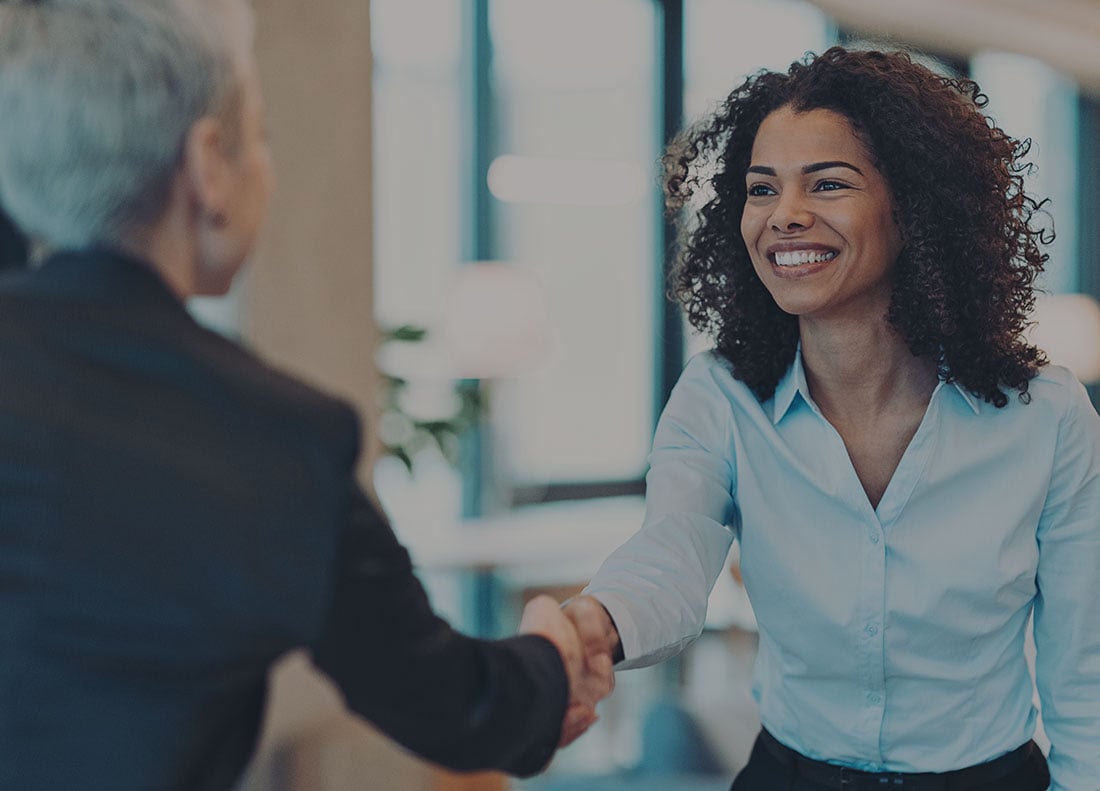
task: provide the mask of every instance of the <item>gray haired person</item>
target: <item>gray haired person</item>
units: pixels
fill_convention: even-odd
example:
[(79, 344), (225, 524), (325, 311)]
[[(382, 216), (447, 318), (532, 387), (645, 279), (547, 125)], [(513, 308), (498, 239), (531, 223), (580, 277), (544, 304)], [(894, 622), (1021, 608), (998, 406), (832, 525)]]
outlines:
[(0, 279), (0, 788), (33, 791), (72, 789), (221, 791), (235, 785), (254, 748), (273, 661), (301, 647), (340, 688), (350, 708), (417, 753), (454, 769), (496, 768), (520, 775), (534, 773), (593, 720), (595, 703), (611, 691), (610, 656), (587, 661), (574, 628), (548, 596), (534, 599), (525, 610), (518, 637), (491, 642), (462, 636), (433, 614), (406, 552), (355, 480), (361, 428), (351, 407), (274, 370), (242, 348), (198, 326), (183, 306), (191, 295), (224, 293), (248, 256), (262, 223), (273, 181), (261, 94), (252, 48), (253, 14), (244, 0), (42, 0), (0, 3), (0, 202), (45, 258)]

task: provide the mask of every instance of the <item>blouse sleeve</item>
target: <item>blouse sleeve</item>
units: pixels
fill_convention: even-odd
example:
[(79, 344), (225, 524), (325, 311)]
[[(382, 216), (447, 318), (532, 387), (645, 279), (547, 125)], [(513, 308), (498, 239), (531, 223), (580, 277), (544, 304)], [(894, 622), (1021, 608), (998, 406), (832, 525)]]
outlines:
[(656, 429), (647, 477), (646, 512), (641, 529), (606, 560), (584, 592), (596, 597), (607, 609), (618, 629), (624, 656), (620, 669), (653, 664), (677, 653), (702, 633), (709, 594), (724, 566), (735, 533), (734, 465), (729, 403), (715, 380), (717, 363), (710, 354), (693, 357), (673, 390)]
[(1052, 744), (1049, 757), (1053, 791), (1092, 791), (1100, 777), (1100, 419), (1081, 386), (1074, 381), (1071, 402), (1060, 423), (1058, 441), (1048, 495), (1037, 530), (1040, 553), (1034, 623), (1037, 653), (1036, 670), (1044, 727)]

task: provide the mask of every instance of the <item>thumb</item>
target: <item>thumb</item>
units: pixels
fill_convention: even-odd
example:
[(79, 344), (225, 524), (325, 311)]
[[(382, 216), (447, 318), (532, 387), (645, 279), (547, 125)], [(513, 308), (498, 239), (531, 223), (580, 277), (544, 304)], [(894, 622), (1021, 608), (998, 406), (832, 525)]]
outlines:
[(525, 634), (538, 634), (552, 641), (561, 653), (564, 662), (572, 675), (577, 673), (583, 657), (583, 652), (581, 642), (573, 625), (562, 613), (556, 600), (547, 595), (540, 595), (531, 599), (524, 608), (519, 627), (519, 632)]

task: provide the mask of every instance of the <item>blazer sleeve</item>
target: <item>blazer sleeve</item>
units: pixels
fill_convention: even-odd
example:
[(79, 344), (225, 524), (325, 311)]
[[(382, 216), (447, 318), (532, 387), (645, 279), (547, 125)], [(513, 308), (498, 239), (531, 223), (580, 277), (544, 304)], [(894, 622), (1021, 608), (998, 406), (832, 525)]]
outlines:
[(493, 641), (479, 640), (457, 633), (433, 612), (408, 556), (387, 522), (355, 483), (351, 485), (349, 516), (337, 555), (338, 568), (334, 595), (323, 632), (314, 647), (313, 660), (342, 690), (350, 709), (368, 719), (397, 742), (427, 759), (455, 770), (497, 769), (519, 776), (533, 775), (545, 767), (555, 751), (568, 698), (568, 683), (561, 657), (551, 642), (540, 636), (522, 636)]

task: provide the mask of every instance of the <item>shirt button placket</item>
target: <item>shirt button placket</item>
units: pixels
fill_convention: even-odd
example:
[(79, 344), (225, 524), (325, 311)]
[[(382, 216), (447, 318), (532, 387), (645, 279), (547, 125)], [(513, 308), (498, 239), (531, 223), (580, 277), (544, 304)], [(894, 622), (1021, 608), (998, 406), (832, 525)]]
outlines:
[(877, 755), (880, 748), (880, 738), (885, 709), (884, 646), (883, 624), (885, 600), (886, 547), (882, 528), (877, 519), (869, 517), (866, 523), (866, 534), (868, 542), (865, 546), (861, 610), (862, 624), (859, 645), (859, 652), (861, 656), (861, 680), (864, 687), (864, 736), (870, 755)]

